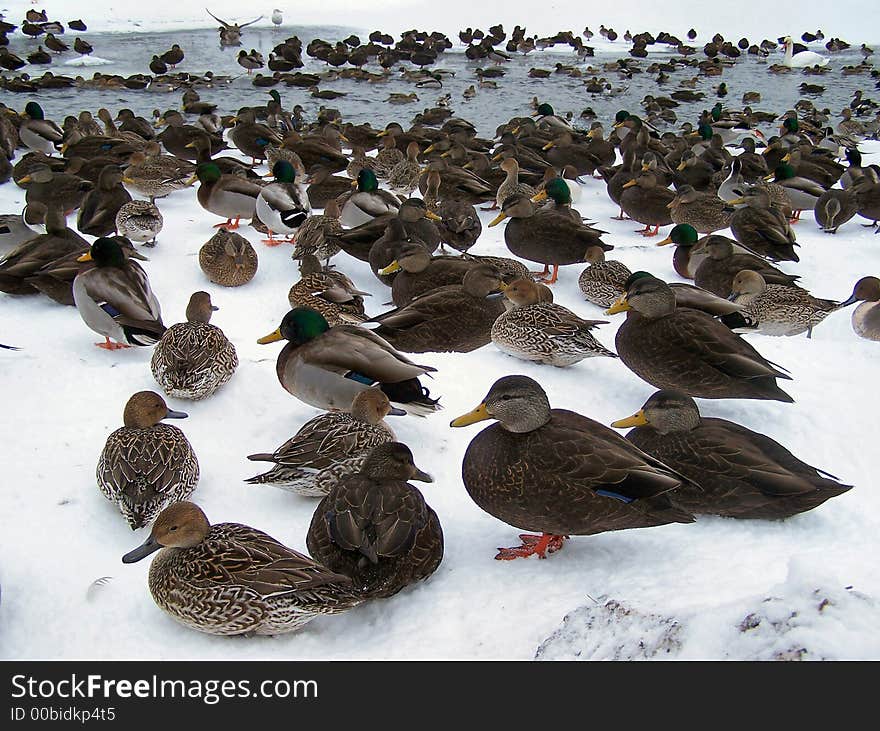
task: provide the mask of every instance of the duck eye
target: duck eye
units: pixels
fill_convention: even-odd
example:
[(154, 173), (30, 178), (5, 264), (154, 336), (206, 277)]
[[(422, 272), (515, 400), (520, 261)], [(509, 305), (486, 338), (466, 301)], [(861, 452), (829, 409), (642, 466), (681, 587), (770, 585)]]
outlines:
[(178, 526), (174, 525), (176, 526), (173, 526), (169, 529), (171, 533), (178, 530)]

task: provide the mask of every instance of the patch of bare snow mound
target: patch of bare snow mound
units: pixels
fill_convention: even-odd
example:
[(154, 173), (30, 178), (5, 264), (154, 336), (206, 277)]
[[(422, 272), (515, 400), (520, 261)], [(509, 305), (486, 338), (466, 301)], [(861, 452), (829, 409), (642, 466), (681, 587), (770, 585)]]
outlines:
[(818, 578), (813, 566), (792, 562), (787, 579), (764, 594), (739, 602), (706, 607), (682, 613), (645, 611), (622, 601), (605, 597), (576, 609), (565, 616), (561, 626), (539, 645), (535, 658), (541, 660), (725, 659), (732, 660), (847, 660), (880, 658), (880, 639), (873, 630), (880, 621), (880, 606), (876, 600), (832, 578)]

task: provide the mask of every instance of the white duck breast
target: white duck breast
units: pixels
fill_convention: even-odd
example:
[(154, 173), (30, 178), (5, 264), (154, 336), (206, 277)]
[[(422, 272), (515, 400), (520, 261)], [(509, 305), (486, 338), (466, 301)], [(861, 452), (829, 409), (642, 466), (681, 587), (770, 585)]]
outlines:
[(41, 152), (47, 155), (51, 156), (57, 153), (55, 144), (63, 141), (63, 133), (54, 122), (46, 120), (30, 120), (22, 125), (19, 131), (19, 136), (22, 143), (31, 150)]
[(284, 183), (276, 182), (262, 188), (256, 203), (256, 213), (260, 220), (274, 233), (289, 235), (296, 232), (309, 215), (311, 208), (305, 188), (294, 183)]
[(340, 223), (347, 228), (353, 228), (368, 222), (381, 215), (388, 213), (396, 213), (399, 208), (399, 204), (395, 205), (393, 195), (386, 193), (387, 198), (381, 194), (385, 191), (367, 192), (360, 191), (351, 196), (343, 207), (340, 217)]

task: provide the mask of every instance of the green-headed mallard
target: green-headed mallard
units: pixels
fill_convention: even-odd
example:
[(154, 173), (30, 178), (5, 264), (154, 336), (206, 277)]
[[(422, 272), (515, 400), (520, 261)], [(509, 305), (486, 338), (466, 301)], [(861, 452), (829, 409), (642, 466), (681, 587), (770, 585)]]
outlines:
[(781, 519), (810, 510), (850, 489), (828, 474), (803, 462), (771, 438), (724, 419), (702, 417), (694, 400), (682, 392), (660, 390), (653, 394), (635, 415), (612, 423), (615, 428), (635, 427), (626, 436), (628, 441), (693, 480), (701, 489), (692, 484), (685, 484), (671, 495), (672, 503), (694, 514), (711, 514), (744, 519)]
[(512, 307), (498, 317), (492, 326), (491, 333), (492, 342), (505, 353), (524, 360), (561, 367), (572, 365), (586, 358), (600, 356), (617, 357), (597, 341), (590, 331), (608, 321), (594, 320), (584, 320), (568, 309), (545, 299), (544, 286), (529, 279), (519, 279), (508, 284), (504, 291), (505, 297), (512, 303)]
[(114, 165), (107, 165), (102, 170), (96, 187), (87, 194), (78, 213), (77, 228), (82, 233), (97, 237), (110, 235), (117, 232), (116, 216), (122, 206), (131, 201), (131, 196), (122, 185), (123, 174), (119, 167)]
[(20, 141), (30, 150), (41, 152), (50, 156), (57, 152), (57, 147), (63, 142), (64, 134), (55, 122), (45, 119), (43, 110), (37, 102), (31, 101), (26, 104), (24, 112), (21, 114), (22, 120), (18, 130)]
[(506, 286), (498, 269), (488, 264), (479, 264), (466, 271), (460, 285), (449, 285), (435, 289), (413, 299), (406, 305), (372, 318), (370, 322), (380, 323), (374, 332), (402, 351), (415, 353), (432, 352), (469, 352), (491, 342), (491, 329), (495, 319), (505, 310), (500, 297), (489, 297), (492, 293), (503, 290)]
[(404, 415), (405, 411), (393, 407), (384, 393), (376, 387), (357, 392), (348, 410), (329, 411), (308, 421), (288, 440), (272, 453), (251, 454), (249, 460), (275, 464), (269, 471), (246, 480), (250, 484), (273, 484), (305, 497), (324, 497), (346, 476), (358, 472), (373, 447), (395, 440), (395, 433), (383, 420), (388, 415)]
[(273, 232), (290, 237), (296, 233), (311, 211), (311, 207), (304, 187), (297, 183), (295, 169), (289, 161), (279, 160), (273, 166), (271, 174), (276, 181), (262, 187), (257, 198), (255, 206), (256, 213), (262, 223), (267, 227), (269, 238), (262, 241), (267, 244), (274, 247), (282, 242), (273, 238)]
[(225, 228), (221, 228), (199, 249), (199, 265), (211, 282), (229, 287), (241, 286), (251, 281), (255, 275), (258, 267), (258, 259), (256, 251), (246, 238)]
[(627, 283), (625, 295), (608, 310), (607, 315), (627, 310), (627, 318), (617, 331), (616, 350), (623, 363), (638, 376), (655, 387), (680, 390), (694, 397), (765, 399), (792, 402), (792, 398), (775, 384), (777, 378), (791, 380), (789, 376), (763, 357), (753, 347), (706, 312), (676, 305), (675, 293), (666, 283), (644, 272), (635, 272)]
[[(527, 196), (517, 195), (505, 200), (501, 212), (488, 226), (495, 226), (507, 217), (511, 219), (505, 227), (505, 242), (508, 248), (516, 257), (545, 264), (542, 275), (549, 285), (557, 280), (559, 266), (583, 262), (588, 248), (592, 246), (599, 246), (606, 250), (614, 248), (601, 242), (601, 232), (582, 223), (575, 222), (569, 215), (552, 210), (538, 209)], [(551, 264), (553, 268), (552, 275), (548, 276)]]
[(543, 207), (544, 209), (569, 216), (578, 224), (583, 223), (583, 219), (578, 211), (572, 208), (572, 189), (564, 178), (555, 176), (555, 172), (552, 168), (548, 168), (548, 173), (552, 176), (547, 179), (542, 189), (531, 198), (532, 202), (537, 203), (544, 201), (548, 201)]
[(749, 249), (774, 261), (785, 260), (798, 262), (799, 258), (793, 248), (796, 244), (795, 235), (785, 215), (771, 203), (767, 190), (756, 186), (749, 189), (742, 198), (731, 201), (732, 206), (741, 203), (747, 204), (733, 211), (730, 221), (730, 227), (735, 239)]
[(187, 414), (169, 409), (163, 398), (153, 391), (141, 391), (130, 397), (125, 407), (123, 416), (124, 426), (109, 434), (95, 470), (98, 486), (106, 498), (116, 504), (133, 530), (145, 526), (168, 505), (191, 496), (199, 481), (199, 464), (191, 445), (182, 431), (176, 427), (161, 422), (165, 419), (186, 419)]
[(496, 559), (507, 560), (536, 554), (541, 558), (562, 548), (565, 537), (572, 535), (591, 535), (614, 530), (693, 522), (692, 514), (673, 506), (670, 494), (688, 480), (598, 422), (566, 409), (551, 409), (546, 392), (535, 380), (518, 374), (498, 379), (476, 409), (450, 422), (456, 428), (488, 419), (498, 420), (471, 440), (462, 463), (462, 480), (471, 498), (485, 511), (508, 524), (524, 530), (540, 532), (541, 536), (521, 535), (522, 546), (499, 549)]
[(696, 191), (691, 185), (681, 185), (677, 191), (673, 199), (668, 205), (672, 222), (676, 224), (688, 224), (699, 233), (708, 234), (729, 227), (731, 214), (728, 204), (714, 193)]
[(754, 331), (773, 336), (791, 336), (806, 332), (809, 339), (814, 327), (823, 321), (827, 315), (841, 307), (839, 302), (815, 298), (807, 291), (795, 285), (768, 284), (760, 273), (750, 270), (741, 270), (732, 280), (730, 300), (744, 306), (742, 314), (748, 320), (744, 332)]
[(371, 294), (358, 289), (349, 277), (337, 270), (323, 267), (316, 256), (309, 254), (301, 256), (299, 268), (301, 277), (288, 291), (288, 300), (291, 308), (306, 307), (316, 310), (324, 317), (331, 326), (343, 323), (360, 323), (367, 319), (364, 313), (364, 297)]
[(784, 188), (793, 207), (793, 220), (799, 220), (801, 212), (805, 210), (813, 210), (818, 200), (826, 191), (825, 187), (812, 179), (796, 175), (794, 168), (790, 165), (784, 163), (777, 166), (774, 171), (767, 179)]
[(171, 397), (196, 400), (203, 399), (211, 395), (231, 378), (238, 366), (237, 352), (221, 329), (209, 323), (213, 312), (218, 309), (212, 302), (208, 292), (200, 291), (192, 294), (186, 310), (186, 322), (174, 324), (166, 330), (154, 349), (151, 360), (151, 369), (154, 377), (165, 393)]
[(707, 256), (702, 257), (694, 273), (694, 281), (696, 285), (720, 297), (730, 297), (732, 280), (740, 270), (749, 269), (758, 272), (769, 283), (793, 286), (800, 276), (787, 274), (775, 267), (766, 260), (738, 246), (735, 241), (720, 235), (710, 235), (701, 240), (698, 249)]
[(353, 325), (340, 325), (330, 328), (326, 320), (315, 310), (299, 307), (288, 312), (277, 329), (257, 342), (264, 344), (285, 340), (289, 341), (278, 355), (276, 370), (281, 385), (290, 393), (306, 403), (321, 409), (347, 409), (357, 392), (378, 385), (392, 402), (412, 414), (423, 415), (439, 409), (438, 399), (431, 399), (428, 390), (420, 384), (418, 377), (437, 369), (414, 363), (373, 332)]
[[(160, 305), (151, 288), (146, 274), (137, 262), (126, 258), (118, 241), (103, 237), (96, 240), (78, 261), (94, 261), (96, 267), (78, 274), (73, 283), (73, 295), (75, 304), (84, 322), (94, 331), (105, 336), (105, 342), (95, 344), (99, 347), (110, 350), (132, 346), (146, 346), (155, 344), (166, 330), (161, 319)], [(111, 338), (117, 342), (111, 344)]]
[(880, 341), (880, 292), (880, 278), (869, 276), (861, 279), (857, 282), (850, 297), (841, 303), (840, 307), (846, 307), (856, 303), (860, 303), (852, 315), (852, 326), (855, 333), (863, 338), (876, 341)]
[(199, 163), (196, 174), (200, 183), (197, 194), (200, 205), (209, 212), (227, 219), (226, 222), (215, 226), (230, 229), (237, 229), (241, 218), (254, 218), (256, 202), (261, 190), (261, 186), (246, 179), (232, 175), (222, 174), (215, 163)]
[(438, 568), (443, 556), (443, 533), (436, 513), (428, 506), (420, 491), (407, 480), (433, 482), (431, 476), (416, 467), (410, 449), (400, 442), (389, 442), (373, 448), (356, 473), (348, 475), (338, 482), (316, 508), (307, 535), (307, 545), (311, 554), (329, 568), (351, 577), (354, 589), (366, 598), (389, 598), (409, 585), (427, 578)]
[(376, 175), (372, 170), (363, 168), (352, 185), (357, 187), (356, 191), (346, 200), (341, 209), (340, 222), (344, 227), (351, 228), (357, 227), (369, 222), (380, 216), (395, 213), (400, 207), (400, 201), (390, 193), (379, 190)]
[(133, 241), (139, 242), (149, 247), (155, 247), (156, 239), (163, 226), (163, 217), (155, 204), (148, 201), (136, 200), (131, 200), (120, 207), (116, 215), (115, 222), (116, 228), (119, 234)]
[(216, 635), (274, 635), (297, 630), (317, 616), (342, 612), (363, 601), (352, 589), (348, 578), (330, 571), (310, 558), (287, 547), (262, 531), (237, 523), (211, 524), (198, 505), (183, 501), (169, 506), (157, 518), (146, 542), (123, 557), (123, 563), (134, 563), (162, 548), (150, 566), (149, 587), (155, 603), (177, 621), (195, 630)]

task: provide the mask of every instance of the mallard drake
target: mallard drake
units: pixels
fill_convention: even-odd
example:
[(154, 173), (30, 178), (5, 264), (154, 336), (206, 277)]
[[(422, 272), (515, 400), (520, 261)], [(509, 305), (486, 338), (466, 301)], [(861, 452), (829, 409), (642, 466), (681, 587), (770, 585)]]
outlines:
[(308, 421), (288, 440), (272, 453), (249, 454), (248, 460), (275, 463), (269, 471), (246, 480), (249, 484), (270, 484), (278, 486), (305, 497), (324, 497), (347, 476), (358, 472), (373, 448), (396, 439), (394, 432), (383, 420), (387, 415), (405, 415), (405, 411), (393, 407), (384, 393), (375, 387), (356, 393), (348, 411), (329, 411)]
[(301, 279), (292, 286), (288, 294), (288, 300), (291, 308), (306, 307), (316, 310), (326, 319), (331, 326), (343, 323), (360, 323), (367, 319), (364, 313), (364, 297), (371, 294), (357, 289), (352, 281), (340, 271), (323, 267), (315, 255), (307, 254), (301, 257), (299, 266)]
[(227, 219), (225, 223), (218, 224), (214, 226), (233, 230), (238, 228), (241, 217), (253, 218), (255, 214), (256, 202), (262, 190), (261, 186), (246, 179), (232, 175), (222, 174), (215, 163), (201, 163), (197, 166), (196, 174), (200, 183), (197, 193), (199, 204), (209, 212)]
[(311, 554), (330, 568), (351, 577), (354, 588), (365, 598), (388, 598), (409, 585), (427, 578), (434, 573), (442, 560), (444, 547), (442, 530), (437, 515), (426, 503), (421, 493), (408, 480), (433, 482), (431, 476), (416, 467), (410, 449), (400, 442), (389, 442), (373, 448), (356, 473), (347, 475), (336, 484), (316, 508), (307, 535), (307, 545)]
[(370, 262), (373, 273), (390, 263), (392, 257), (390, 253), (396, 245), (405, 241), (421, 242), (431, 253), (440, 245), (440, 235), (435, 223), (438, 216), (428, 211), (422, 199), (410, 198), (399, 204), (399, 208), (393, 212), (381, 215), (344, 232), (335, 239), (343, 251), (360, 260)]
[(673, 266), (676, 272), (685, 279), (694, 279), (695, 272), (702, 260), (707, 254), (698, 247), (699, 237), (697, 230), (688, 223), (678, 223), (670, 231), (669, 235), (664, 240), (657, 242), (657, 246), (664, 246), (670, 244), (677, 245), (673, 254)]
[(532, 116), (537, 118), (537, 125), (539, 129), (551, 132), (555, 134), (562, 132), (571, 132), (573, 127), (564, 119), (555, 114), (554, 109), (549, 103), (541, 103), (537, 107)]
[(339, 221), (340, 211), (336, 201), (331, 199), (326, 204), (322, 213), (310, 215), (300, 227), (296, 235), (295, 248), (292, 254), (292, 259), (299, 259), (308, 254), (312, 254), (320, 260), (327, 262), (341, 250), (336, 238), (342, 234), (343, 230)]
[(79, 211), (77, 221), (77, 228), (81, 233), (97, 237), (110, 235), (117, 232), (116, 216), (118, 212), (124, 205), (132, 200), (131, 196), (122, 185), (123, 174), (119, 167), (114, 165), (107, 165), (101, 172), (97, 185), (85, 198)]
[(418, 184), (421, 168), (418, 158), (420, 151), (418, 143), (412, 141), (407, 147), (405, 159), (390, 169), (387, 178), (387, 184), (390, 190), (397, 195), (404, 198), (409, 197)]
[(520, 183), (519, 178), (519, 165), (515, 157), (509, 157), (502, 161), (500, 167), (506, 173), (506, 177), (499, 186), (496, 194), (495, 205), (491, 208), (501, 208), (505, 200), (512, 196), (517, 195), (526, 197), (531, 199), (537, 195), (537, 191), (532, 186), (525, 183)]
[(221, 227), (199, 250), (199, 265), (211, 282), (229, 287), (241, 286), (251, 281), (255, 275), (258, 267), (258, 258), (255, 250), (248, 240), (240, 235)]
[(852, 488), (827, 473), (802, 462), (784, 447), (771, 438), (724, 419), (702, 417), (694, 400), (680, 391), (660, 390), (653, 394), (638, 412), (631, 417), (613, 422), (615, 428), (635, 427), (625, 437), (638, 448), (664, 462), (699, 485), (685, 484), (671, 495), (672, 502), (681, 509), (697, 514), (710, 514), (743, 519), (782, 519), (810, 510)]
[(560, 367), (570, 366), (586, 358), (600, 356), (617, 357), (596, 340), (590, 331), (608, 321), (594, 320), (584, 320), (568, 309), (545, 299), (544, 286), (529, 279), (519, 279), (510, 283), (504, 290), (504, 295), (513, 306), (500, 315), (492, 325), (491, 334), (492, 342), (501, 350), (509, 355), (525, 360)]
[[(508, 248), (516, 257), (545, 264), (544, 271), (540, 273), (546, 283), (551, 284), (557, 281), (559, 266), (583, 262), (587, 249), (591, 246), (599, 246), (605, 250), (614, 248), (602, 242), (600, 237), (602, 232), (584, 224), (576, 222), (568, 215), (554, 210), (537, 209), (527, 196), (515, 195), (504, 201), (501, 212), (488, 226), (495, 226), (507, 217), (511, 219), (505, 227), (505, 242)], [(551, 264), (554, 272), (548, 278)]]
[[(106, 337), (104, 342), (95, 345), (108, 350), (113, 350), (133, 346), (146, 346), (155, 344), (166, 330), (161, 319), (160, 305), (152, 291), (146, 274), (137, 262), (126, 259), (119, 243), (113, 239), (101, 237), (92, 244), (89, 251), (81, 256), (77, 261), (94, 261), (96, 267), (78, 274), (73, 283), (73, 294), (75, 305), (84, 322), (94, 331)], [(117, 342), (111, 344), (111, 338)]]
[(31, 173), (16, 181), (20, 187), (26, 187), (25, 199), (27, 204), (41, 203), (47, 207), (59, 206), (64, 213), (69, 213), (79, 208), (88, 194), (95, 187), (92, 183), (73, 174), (53, 172), (50, 168), (44, 165), (35, 167)]
[(627, 310), (627, 318), (617, 331), (616, 350), (623, 363), (638, 376), (655, 387), (677, 389), (695, 397), (765, 399), (793, 402), (792, 398), (777, 386), (776, 378), (791, 379), (744, 340), (707, 313), (687, 307), (677, 307), (674, 292), (666, 283), (644, 272), (635, 272), (626, 285), (626, 294), (607, 310), (607, 315)]
[(823, 185), (808, 178), (796, 175), (793, 166), (785, 164), (780, 164), (775, 169), (774, 173), (767, 178), (785, 189), (793, 209), (793, 220), (799, 220), (801, 212), (805, 210), (814, 210), (817, 200), (827, 191)]
[(793, 248), (796, 244), (795, 235), (785, 215), (771, 203), (769, 193), (764, 189), (756, 186), (749, 189), (743, 197), (730, 202), (730, 205), (747, 204), (731, 213), (730, 227), (735, 239), (741, 244), (749, 249), (774, 261), (785, 260), (798, 262), (799, 258)]
[(158, 143), (150, 143), (143, 152), (137, 152), (130, 157), (128, 166), (124, 169), (123, 183), (142, 195), (147, 196), (152, 204), (158, 198), (166, 196), (175, 191), (184, 189), (190, 185), (195, 171), (195, 165), (174, 156), (161, 154)]
[(119, 508), (132, 530), (145, 526), (169, 504), (189, 497), (199, 482), (199, 464), (191, 445), (182, 431), (176, 427), (161, 423), (164, 419), (186, 419), (187, 414), (169, 409), (163, 398), (153, 391), (141, 391), (130, 397), (125, 407), (123, 416), (124, 426), (109, 434), (96, 467), (96, 479), (102, 494)]
[(352, 228), (363, 225), (382, 215), (395, 213), (400, 207), (400, 201), (390, 193), (378, 189), (378, 182), (375, 173), (371, 170), (365, 168), (360, 171), (356, 180), (351, 184), (358, 189), (345, 202), (341, 209), (340, 222), (345, 228)]
[(57, 152), (57, 147), (61, 145), (65, 134), (54, 121), (44, 119), (44, 113), (40, 105), (36, 101), (31, 101), (26, 104), (24, 111), (21, 115), (23, 121), (19, 124), (18, 132), (21, 142), (30, 150), (41, 152), (50, 156)]
[(0, 262), (0, 290), (9, 294), (32, 294), (38, 291), (37, 287), (27, 280), (47, 265), (71, 254), (79, 256), (88, 250), (89, 245), (87, 241), (67, 227), (64, 215), (57, 206), (50, 206), (45, 215), (46, 233), (29, 238), (11, 251)]
[(880, 308), (878, 304), (880, 300), (880, 279), (870, 276), (861, 279), (857, 282), (850, 297), (840, 304), (841, 308), (860, 302), (852, 315), (852, 326), (855, 333), (863, 338), (880, 342)]
[(350, 579), (330, 571), (310, 558), (287, 547), (262, 531), (237, 523), (210, 524), (202, 510), (193, 503), (183, 501), (169, 506), (157, 518), (146, 542), (123, 557), (123, 563), (134, 563), (163, 548), (150, 566), (149, 587), (155, 603), (174, 619), (192, 629), (215, 635), (274, 635), (297, 630), (319, 615), (340, 613), (362, 601), (352, 589)]
[(151, 370), (155, 379), (167, 395), (176, 398), (200, 400), (212, 395), (216, 390), (229, 381), (238, 366), (236, 350), (220, 328), (209, 323), (213, 312), (217, 310), (207, 292), (199, 291), (192, 294), (186, 310), (186, 322), (173, 325), (167, 329), (156, 345), (151, 358)]
[(235, 125), (229, 133), (229, 137), (237, 148), (244, 154), (251, 157), (254, 163), (258, 160), (264, 160), (267, 154), (266, 150), (271, 145), (276, 146), (282, 144), (283, 138), (277, 132), (266, 125), (257, 122), (254, 110), (247, 108), (241, 108), (235, 116)]
[(727, 209), (729, 205), (714, 193), (707, 193), (699, 192), (689, 185), (681, 185), (677, 191), (673, 199), (668, 205), (672, 222), (676, 224), (687, 224), (700, 233), (709, 234), (721, 229), (727, 228), (730, 224), (731, 212)]
[(142, 243), (148, 247), (155, 247), (156, 239), (163, 227), (163, 217), (155, 204), (147, 201), (131, 200), (120, 207), (115, 218), (115, 226), (119, 234), (131, 240)]
[[(547, 201), (542, 208), (566, 215), (573, 219), (576, 223), (581, 224), (584, 220), (578, 211), (572, 208), (572, 189), (568, 181), (564, 178), (556, 176), (554, 168), (548, 168), (543, 186), (536, 195), (531, 198), (532, 202), (537, 203)], [(579, 187), (575, 182), (574, 187), (579, 191)]]
[(621, 262), (614, 260), (606, 260), (602, 247), (592, 246), (587, 249), (584, 260), (591, 265), (581, 272), (578, 282), (581, 292), (588, 301), (597, 306), (604, 308), (608, 308), (621, 296), (625, 293), (624, 285), (631, 275), (631, 271)]
[(276, 181), (262, 187), (257, 198), (255, 207), (256, 213), (260, 220), (268, 229), (268, 238), (262, 242), (273, 247), (282, 242), (273, 238), (273, 232), (290, 237), (296, 233), (311, 211), (311, 206), (304, 187), (296, 183), (296, 172), (292, 164), (284, 160), (278, 160), (273, 166), (271, 174)]
[(0, 215), (0, 255), (4, 255), (24, 242), (46, 232), (45, 224), (46, 208), (41, 202), (29, 205), (25, 205), (20, 214), (10, 214)]
[(726, 298), (730, 296), (733, 278), (744, 268), (756, 271), (769, 283), (791, 286), (801, 277), (784, 273), (761, 257), (747, 251), (728, 238), (720, 235), (711, 235), (701, 240), (697, 248), (706, 255), (700, 261), (694, 273), (694, 281), (697, 286), (709, 291), (718, 296)]
[(491, 418), (499, 421), (480, 432), (468, 445), (462, 464), (462, 478), (468, 494), (480, 508), (504, 522), (521, 529), (540, 532), (541, 536), (521, 535), (522, 546), (500, 549), (495, 559), (506, 560), (537, 554), (541, 558), (562, 548), (567, 535), (591, 535), (614, 530), (693, 522), (693, 515), (672, 505), (671, 494), (688, 480), (634, 446), (607, 427), (575, 412), (551, 408), (546, 392), (536, 381), (521, 374), (498, 379), (477, 408), (451, 422), (451, 427), (462, 427)]
[(620, 205), (622, 211), (632, 219), (644, 224), (646, 228), (636, 231), (644, 236), (656, 236), (659, 232), (659, 227), (673, 223), (670, 213), (669, 207), (676, 195), (660, 183), (652, 172), (642, 172), (638, 176), (623, 184)]
[(858, 213), (858, 201), (856, 196), (851, 190), (831, 188), (824, 193), (817, 200), (814, 207), (814, 218), (824, 233), (836, 234), (839, 227), (853, 218)]
[(434, 352), (469, 352), (491, 342), (491, 329), (495, 319), (505, 310), (500, 297), (489, 296), (506, 287), (498, 269), (488, 264), (480, 264), (470, 268), (464, 275), (460, 285), (449, 285), (432, 290), (411, 300), (408, 304), (377, 316), (368, 321), (378, 323), (375, 333), (402, 351), (415, 353)]
[(437, 370), (432, 367), (415, 364), (374, 333), (361, 327), (349, 325), (338, 325), (332, 328), (318, 312), (309, 308), (295, 308), (286, 314), (278, 329), (257, 341), (263, 345), (283, 339), (289, 341), (279, 354), (275, 368), (280, 382), (287, 391), (306, 403), (321, 409), (347, 409), (357, 392), (378, 384), (390, 401), (412, 414), (423, 415), (439, 409), (438, 399), (431, 399), (428, 390), (419, 383), (418, 377)]
[(768, 284), (760, 273), (750, 270), (741, 270), (734, 278), (731, 285), (731, 300), (744, 306), (742, 313), (747, 322), (743, 332), (754, 331), (773, 336), (791, 336), (806, 332), (811, 337), (813, 328), (823, 321), (827, 315), (841, 307), (839, 302), (815, 298), (807, 291), (795, 285)]

